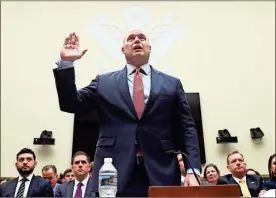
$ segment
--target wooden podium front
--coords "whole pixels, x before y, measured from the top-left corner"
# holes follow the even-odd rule
[[[238,185],[209,185],[205,186],[150,186],[148,196],[151,197],[240,197],[240,189]]]

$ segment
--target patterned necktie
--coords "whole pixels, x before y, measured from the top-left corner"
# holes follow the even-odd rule
[[[24,178],[20,180],[22,181],[20,182],[22,182],[18,190],[16,197],[23,197],[23,196],[25,189],[25,182],[29,180],[25,178]]]
[[[142,77],[140,73],[140,68],[136,68],[136,71],[134,75],[133,93],[133,101],[135,109],[139,118],[141,117],[144,110],[144,91]]]
[[[244,197],[251,197],[251,195],[247,185],[245,181],[244,180],[240,180],[239,183],[243,196]]]
[[[78,198],[82,197],[82,188],[80,188],[84,185],[81,183],[79,183],[77,187],[77,189],[74,197],[80,197]]]

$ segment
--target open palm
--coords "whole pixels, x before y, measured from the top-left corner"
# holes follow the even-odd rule
[[[61,60],[66,61],[74,61],[79,59],[86,53],[87,49],[80,51],[79,46],[79,37],[74,33],[70,33],[69,37],[66,38],[64,42],[63,46],[60,52],[60,54]]]

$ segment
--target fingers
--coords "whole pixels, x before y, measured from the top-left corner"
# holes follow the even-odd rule
[[[76,41],[76,34],[74,33],[72,33],[71,38],[71,44],[74,45],[75,45]]]
[[[87,51],[87,49],[86,49],[82,51],[81,56],[82,57]]]
[[[75,33],[75,44],[78,48],[79,46],[79,38]]]
[[[70,37],[66,37],[65,42],[64,40],[64,45],[68,45],[69,43]]]
[[[67,44],[72,44],[72,41],[73,33],[70,33],[69,36],[69,43]]]

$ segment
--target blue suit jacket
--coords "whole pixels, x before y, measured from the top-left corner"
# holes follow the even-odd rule
[[[90,111],[95,109],[98,111],[99,123],[99,138],[96,148],[93,171],[93,191],[98,192],[98,172],[103,164],[103,158],[108,157],[113,158],[113,163],[118,172],[118,194],[122,191],[127,183],[136,162],[136,140],[138,139],[141,151],[143,155],[146,170],[151,185],[156,186],[177,185],[181,185],[179,164],[176,157],[168,155],[165,152],[172,149],[182,149],[189,157],[194,168],[201,169],[199,150],[196,130],[182,85],[179,79],[165,74],[156,70],[151,67],[151,89],[149,99],[145,107],[142,117],[138,119],[129,91],[127,80],[127,70],[125,66],[122,70],[117,71],[97,76],[88,86],[77,91],[75,83],[75,73],[74,68],[58,69],[54,69],[54,73],[59,101],[60,109],[65,112],[74,113]],[[186,163],[186,169],[191,168]]]
[[[39,176],[33,176],[27,193],[27,197],[52,197],[54,196],[52,187],[50,181],[46,180]],[[12,180],[5,183],[1,185],[2,189],[2,196],[5,197],[14,197],[16,188],[18,182],[18,178],[16,178]]]
[[[270,179],[264,182],[264,188],[265,190],[276,189],[276,178],[272,178],[274,179]]]
[[[75,184],[75,180],[71,181],[64,183],[60,184],[62,185],[57,186],[55,193],[55,197],[73,197],[73,192]],[[84,195],[84,197],[96,197],[96,193],[92,191],[92,179],[93,178],[89,177],[86,188]]]
[[[249,190],[252,197],[258,197],[258,195],[263,188],[263,181],[262,177],[261,177],[257,175],[246,175],[246,182]],[[235,184],[239,185],[234,179],[232,176],[232,174],[226,174],[228,175],[220,176],[217,181],[217,185],[224,185],[231,184]],[[240,190],[241,196],[243,196],[241,191]]]

